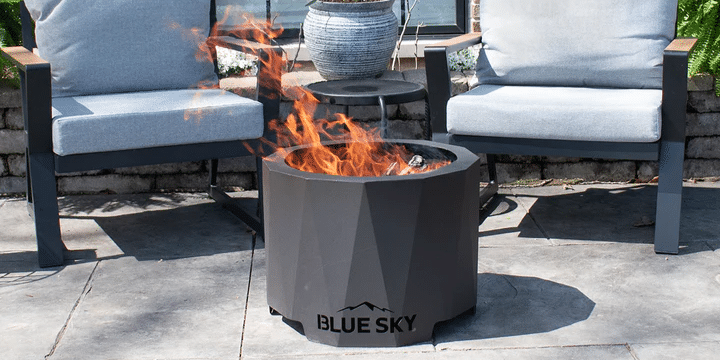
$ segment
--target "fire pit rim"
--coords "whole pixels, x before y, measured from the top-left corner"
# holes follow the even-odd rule
[[[474,153],[463,147],[425,140],[401,139],[386,139],[385,141],[389,143],[406,144],[420,146],[426,146],[444,150],[449,152],[455,155],[456,159],[445,165],[437,169],[421,173],[401,175],[375,176],[347,176],[308,172],[294,168],[286,163],[285,159],[286,155],[298,150],[309,148],[316,145],[310,144],[306,144],[289,147],[277,152],[263,158],[263,162],[271,169],[276,171],[280,171],[288,175],[305,179],[313,179],[331,181],[360,182],[365,183],[379,181],[408,180],[428,178],[463,171],[475,162],[479,158]],[[324,145],[340,145],[354,141],[352,140],[334,140],[332,141],[324,141],[319,144]]]

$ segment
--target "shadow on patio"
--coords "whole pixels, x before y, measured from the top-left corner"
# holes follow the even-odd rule
[[[583,185],[568,189],[566,195],[555,191],[545,193],[542,189],[532,189],[514,188],[511,194],[505,194],[493,216],[499,216],[521,205],[527,212],[517,227],[499,228],[480,232],[480,237],[507,233],[518,232],[518,241],[538,237],[538,231],[555,245],[569,245],[586,244],[590,242],[607,242],[652,244],[654,238],[655,200],[657,187],[653,185],[629,185],[625,187],[606,188],[600,185]],[[720,216],[720,210],[716,205],[720,199],[720,189],[713,188],[685,187],[683,191],[683,203],[680,236],[680,255],[702,250],[702,247],[688,247],[690,243],[716,240],[720,229],[720,224],[716,221]]]

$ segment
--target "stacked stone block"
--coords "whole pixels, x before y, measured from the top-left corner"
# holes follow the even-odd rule
[[[715,96],[713,86],[713,80],[718,81],[707,75],[694,77],[689,84],[690,90],[687,109],[687,123],[686,136],[688,137],[686,150],[685,177],[689,178],[708,177],[720,177],[720,97]]]
[[[207,189],[208,162],[190,162],[65,174],[58,178],[59,194],[92,193],[127,193],[181,190],[194,191]],[[651,181],[657,174],[657,162],[633,161],[617,161],[596,159],[500,155],[497,159],[499,182],[506,183],[553,179],[581,179],[585,181],[638,182]],[[687,112],[685,179],[709,178],[713,181],[720,176],[720,99],[713,93],[713,77],[699,76],[689,80],[689,96]],[[25,143],[19,90],[0,89],[0,194],[20,194],[25,192]],[[429,136],[429,125],[425,117],[425,105],[423,101],[389,106],[389,133],[392,138],[420,139]],[[230,188],[257,189],[255,164],[253,156],[220,160],[219,182]],[[286,74],[282,79],[287,97],[281,102],[281,117],[284,118],[293,111],[293,101],[303,95],[297,90],[299,86],[322,80],[315,71],[302,71]],[[350,116],[367,128],[377,128],[379,124],[379,112],[376,106],[350,107]],[[255,78],[239,78],[220,81],[223,88],[253,97]],[[426,85],[425,69],[387,72],[383,78],[410,81]],[[454,72],[452,78],[454,95],[467,91],[470,72]],[[342,111],[342,107],[331,105],[320,105],[315,114],[316,118],[329,117]]]
[[[481,0],[472,0],[469,2],[470,12],[470,28],[471,32],[480,32],[480,21],[479,17],[480,11],[480,4],[479,6]]]
[[[20,92],[17,90],[0,87],[0,193],[20,193],[25,192],[25,161],[24,150],[25,152],[24,128],[22,116]]]

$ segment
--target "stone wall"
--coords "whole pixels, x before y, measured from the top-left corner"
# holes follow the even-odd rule
[[[125,193],[181,190],[186,191],[204,190],[207,185],[207,162],[189,162],[184,163],[105,170],[63,175],[58,179],[58,191],[62,194],[89,193]],[[497,165],[500,183],[506,183],[556,179],[581,179],[585,181],[618,181],[647,182],[657,175],[657,163],[640,161],[614,161],[574,158],[511,156],[499,156]],[[689,95],[687,119],[687,144],[684,176],[688,179],[720,178],[720,99],[713,94],[713,78],[705,76],[693,78],[689,83]],[[23,194],[26,188],[25,177],[24,135],[19,91],[0,88],[0,194]],[[390,137],[420,139],[429,135],[424,102],[419,102],[390,106]],[[220,160],[219,179],[225,186],[246,189],[257,188],[253,157]],[[298,93],[292,89],[322,79],[310,67],[283,76],[283,85],[289,96],[281,103],[281,115],[284,119],[292,110],[292,100]],[[350,115],[366,127],[377,127],[379,123],[378,107],[351,107]],[[253,96],[254,78],[232,78],[221,81],[222,86],[238,93]],[[383,78],[411,81],[426,84],[424,68],[398,72],[387,72]],[[466,92],[469,73],[453,73],[453,93]],[[317,108],[316,117],[327,117],[343,110],[338,106],[324,105]]]
[[[170,191],[197,191],[206,189],[208,181],[208,162],[188,162],[184,163],[122,168],[59,175],[58,180],[58,194],[103,193],[128,193]],[[23,194],[26,190],[25,143],[20,95],[18,90],[0,89],[0,173],[0,194]],[[388,107],[392,119],[389,123],[391,136],[405,138],[422,138],[429,135],[425,121],[424,103]],[[256,167],[253,156],[220,160],[218,183],[229,189],[257,189]],[[293,93],[290,89],[299,85],[322,80],[311,67],[309,71],[303,71],[287,74],[282,81],[288,93]],[[353,107],[350,111],[350,115],[357,119],[366,127],[377,127],[379,123],[379,112],[377,107]],[[254,96],[254,78],[222,79],[221,85],[247,96]],[[322,117],[343,111],[339,106],[319,106],[315,115]],[[281,115],[284,119],[292,110],[292,100],[286,97],[281,105]],[[400,72],[388,72],[386,79],[404,79]]]
[[[187,162],[185,163],[123,168],[60,175],[58,179],[58,190],[60,194],[97,193],[130,193],[180,190],[191,191],[207,189],[207,162]],[[0,194],[20,194],[26,191],[25,143],[20,95],[19,90],[0,89],[0,150]],[[223,159],[219,165],[219,181],[230,186],[246,189],[256,188],[254,159],[250,158]]]
[[[720,81],[720,79],[714,79],[709,75],[694,77],[689,84],[690,90],[687,111],[687,127],[686,131],[687,141],[685,169],[685,178],[720,177],[720,97],[715,96],[714,90],[714,81]]]

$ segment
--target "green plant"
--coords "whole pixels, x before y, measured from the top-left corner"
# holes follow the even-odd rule
[[[473,47],[462,49],[457,52],[448,55],[449,68],[454,71],[475,70],[477,58],[480,50],[480,46],[473,46]]]
[[[678,22],[677,31],[679,36],[697,37],[698,41],[695,50],[690,59],[689,75],[693,75],[699,73],[708,73],[712,75],[716,78],[715,89],[716,96],[720,96],[720,55],[720,0],[679,0],[678,11]]]
[[[21,45],[22,39],[19,4],[20,0],[2,0],[0,3],[0,46],[4,47]],[[0,64],[2,67],[0,74],[0,83],[11,86],[18,89],[20,85],[19,77],[17,73],[17,69],[7,60],[3,57],[0,57]]]

